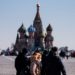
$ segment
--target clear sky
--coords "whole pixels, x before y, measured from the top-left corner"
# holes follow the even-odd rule
[[[45,29],[48,25],[50,23],[53,28],[53,32],[52,34],[54,37],[54,45],[58,46],[59,47],[64,46],[68,46],[70,50],[71,49],[75,49],[75,0],[39,0],[40,6],[40,15],[42,20],[44,31]],[[15,42],[17,34],[17,31],[20,26],[21,26],[22,22],[27,29],[32,23],[33,25],[33,21],[36,13],[36,6],[37,0],[0,0],[0,49],[6,49],[6,48],[11,46],[12,43],[16,43]]]

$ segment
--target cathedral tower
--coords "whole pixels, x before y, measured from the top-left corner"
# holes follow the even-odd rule
[[[53,47],[53,43],[54,37],[53,39],[52,32],[53,30],[50,24],[49,24],[47,28],[46,29],[47,35],[46,33],[45,40],[45,49],[47,49],[48,51],[52,48],[50,47]]]
[[[21,51],[23,48],[27,48],[27,38],[28,38],[26,34],[26,30],[23,24],[22,24],[20,28],[18,30],[17,36],[15,44],[15,48],[17,51]]]
[[[42,43],[42,39],[41,39],[43,35],[43,28],[41,19],[39,11],[40,5],[39,4],[35,5],[37,6],[37,10],[36,15],[33,22],[33,26],[34,26],[36,30],[34,35],[35,43],[35,47],[42,47],[40,46],[44,43]]]

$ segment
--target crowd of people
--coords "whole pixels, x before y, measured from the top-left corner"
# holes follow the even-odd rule
[[[45,50],[42,52],[37,49],[33,52],[31,56],[28,57],[26,54],[27,54],[27,50],[28,49],[24,48],[21,53],[20,51],[17,57],[16,56],[15,63],[16,75],[62,75],[60,74],[65,75],[66,75],[66,71],[64,66],[61,60],[57,54],[57,52],[58,48],[56,47],[52,47],[50,51],[47,51]]]

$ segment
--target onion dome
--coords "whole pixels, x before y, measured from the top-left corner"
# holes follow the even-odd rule
[[[50,24],[49,24],[47,28],[46,27],[46,31],[52,31],[52,28]]]
[[[35,32],[35,28],[31,25],[28,29],[28,32]]]
[[[23,24],[22,24],[20,28],[19,27],[18,32],[20,32],[25,33],[26,31],[26,30]]]

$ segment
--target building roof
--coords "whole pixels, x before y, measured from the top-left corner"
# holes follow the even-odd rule
[[[23,24],[22,24],[20,28],[19,27],[18,32],[21,32],[25,33],[26,31],[26,30]]]
[[[41,20],[39,10],[40,5],[38,3],[37,5],[37,10],[35,18],[34,17],[34,22],[40,22]]]
[[[50,24],[49,24],[47,28],[46,27],[46,31],[52,31],[53,30]]]
[[[34,29],[33,25],[30,25],[28,29],[28,32],[35,32],[35,27]]]

